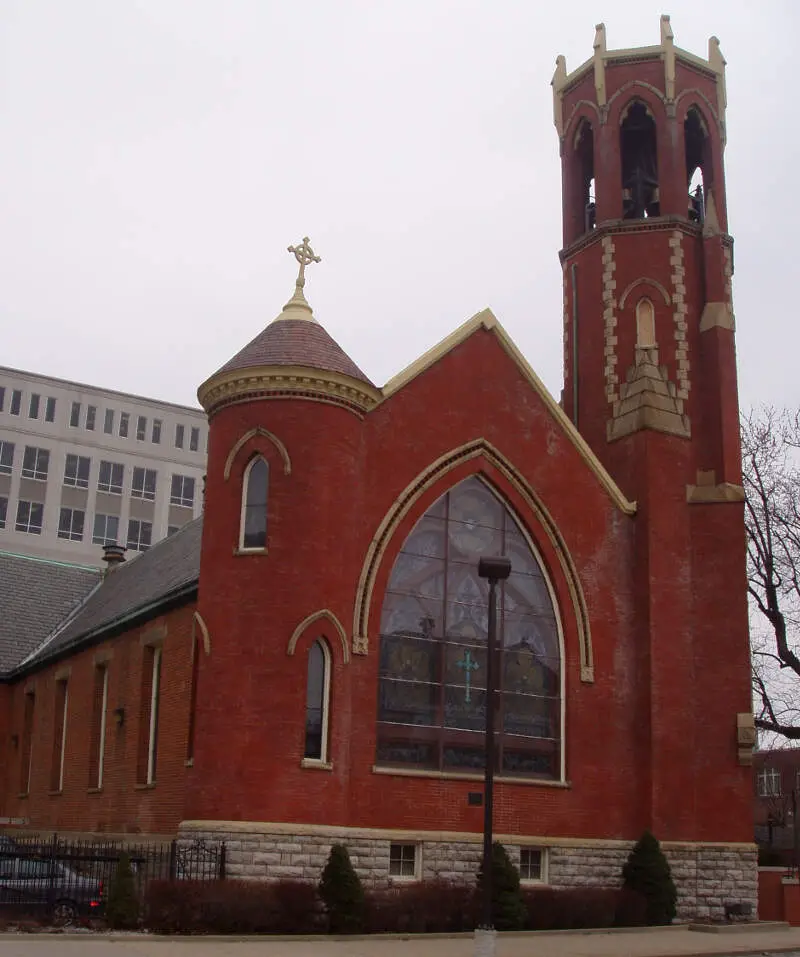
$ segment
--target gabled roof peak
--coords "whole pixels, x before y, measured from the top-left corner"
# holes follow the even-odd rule
[[[472,317],[387,382],[382,389],[384,402],[389,400],[449,353],[481,329],[494,335],[499,343],[540,398],[551,417],[563,431],[619,509],[626,514],[635,514],[637,503],[629,501],[559,404],[551,395],[491,310],[486,308]]]

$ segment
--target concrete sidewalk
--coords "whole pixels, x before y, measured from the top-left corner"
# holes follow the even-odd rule
[[[186,957],[345,957],[472,957],[475,945],[471,937],[381,938],[344,939],[208,938],[169,938],[140,935],[94,935],[70,932],[56,935],[0,935],[0,956],[5,957]],[[741,928],[714,933],[691,931],[685,927],[617,932],[578,932],[544,933],[498,937],[496,957],[689,957],[693,955],[725,955],[794,952],[800,957],[800,929],[771,926],[761,928]]]

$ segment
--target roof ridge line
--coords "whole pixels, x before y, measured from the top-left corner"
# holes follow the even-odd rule
[[[102,575],[102,569],[97,566],[63,561],[56,559],[51,559],[41,556],[36,556],[0,549],[0,555],[17,558],[44,564],[96,573]]]
[[[38,645],[21,660],[8,674],[12,674],[23,667],[42,652],[67,627],[103,584],[104,579],[102,575],[92,588],[69,610],[65,616]]]

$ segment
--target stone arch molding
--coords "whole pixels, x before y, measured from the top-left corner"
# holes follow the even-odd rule
[[[628,91],[638,89],[648,90],[651,93],[663,104],[666,100],[665,95],[656,87],[642,80],[635,79],[625,82],[609,99],[605,109],[610,110],[612,104],[620,97],[625,95]],[[642,97],[638,97],[633,93],[623,109],[620,112],[619,123],[621,124],[624,120],[627,112],[637,99],[644,105],[652,117],[652,106]]]
[[[574,121],[577,122],[575,133],[577,133],[579,128],[579,121],[583,119],[591,123],[591,118],[582,111],[579,116],[577,115],[584,107],[591,108],[595,115],[596,120],[599,125],[602,121],[600,108],[590,100],[583,99],[575,103],[565,124],[564,140],[571,135],[571,128]]]
[[[350,659],[350,651],[345,630],[336,615],[328,609],[322,609],[309,615],[299,623],[292,634],[287,646],[287,656],[293,656],[300,638],[310,625],[319,620],[326,619],[332,624],[341,642],[343,653],[343,660],[346,665]]]
[[[686,97],[695,97],[702,102],[702,107],[700,102],[693,102],[688,105],[686,110],[687,114],[693,106],[697,108],[700,115],[703,120],[707,120],[704,108],[708,110],[719,130],[720,126],[720,119],[716,109],[704,93],[699,88],[689,88],[680,92],[676,98],[676,105]]]
[[[196,639],[196,633],[198,628],[202,639],[204,653],[209,656],[211,652],[211,643],[208,628],[201,614],[195,610],[193,614],[193,639]],[[194,647],[197,641],[193,640],[192,651],[194,657]]]
[[[649,284],[660,292],[666,305],[670,305],[670,297],[667,291],[661,283],[649,277],[640,277],[632,282],[626,287],[621,296],[619,302],[620,309],[624,308],[628,297],[633,290],[637,287],[644,284]]]
[[[283,462],[285,476],[291,474],[291,462],[285,445],[272,433],[261,426],[257,426],[244,433],[237,441],[231,449],[227,457],[224,468],[224,478],[227,482],[230,477],[233,462],[241,449],[249,440],[257,436],[263,436],[277,449]]]
[[[356,595],[352,649],[354,654],[367,655],[369,643],[369,618],[375,583],[389,545],[400,524],[420,497],[445,475],[464,463],[480,457],[496,468],[519,494],[544,530],[554,549],[567,584],[578,633],[581,681],[591,684],[594,680],[594,665],[588,609],[575,565],[556,523],[532,488],[510,462],[483,437],[461,446],[442,456],[417,475],[389,508],[374,535],[363,564]]]

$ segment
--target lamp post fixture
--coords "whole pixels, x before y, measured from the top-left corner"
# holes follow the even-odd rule
[[[488,627],[487,636],[485,750],[484,822],[483,845],[483,926],[488,932],[493,928],[492,909],[492,854],[493,832],[493,791],[495,758],[494,707],[495,687],[494,664],[496,636],[496,584],[508,578],[511,571],[511,561],[505,557],[484,557],[479,560],[478,576],[489,581]]]

